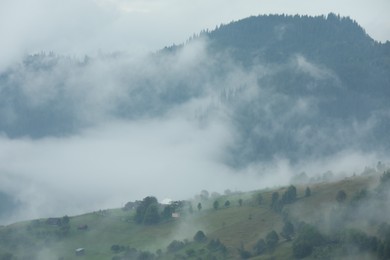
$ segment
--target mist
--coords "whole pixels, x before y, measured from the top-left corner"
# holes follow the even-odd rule
[[[2,134],[0,138],[0,190],[12,196],[20,206],[2,219],[1,224],[32,218],[80,214],[104,208],[121,207],[128,201],[138,200],[151,194],[161,200],[167,198],[178,200],[191,198],[202,189],[219,192],[226,190],[243,191],[288,184],[293,176],[303,171],[312,176],[331,170],[341,174],[351,174],[386,157],[384,153],[363,150],[354,143],[377,125],[375,119],[353,124],[327,124],[322,128],[313,128],[310,124],[291,128],[291,140],[298,143],[301,150],[288,152],[273,146],[263,150],[263,145],[279,138],[286,125],[295,125],[291,122],[316,118],[321,100],[313,96],[295,97],[279,91],[277,86],[270,85],[269,78],[291,69],[307,75],[318,84],[309,86],[322,87],[321,82],[335,82],[335,89],[339,86],[337,75],[320,64],[315,64],[299,54],[293,55],[286,63],[279,66],[259,63],[249,69],[235,62],[229,54],[209,55],[207,39],[200,37],[171,54],[158,53],[141,57],[123,54],[108,54],[78,59],[50,54],[36,54],[8,67],[2,78],[1,118]],[[243,116],[249,108],[250,113],[256,113],[257,122]],[[325,150],[336,145],[337,149],[324,154],[307,152]],[[259,144],[254,143],[255,138],[262,140]],[[302,158],[297,161],[292,154]]]

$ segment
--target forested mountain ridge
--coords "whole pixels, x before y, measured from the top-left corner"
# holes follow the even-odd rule
[[[362,91],[378,97],[385,93],[390,94],[388,72],[390,71],[389,54],[390,41],[383,44],[377,42],[368,36],[362,27],[349,18],[329,14],[327,17],[323,16],[314,17],[302,16],[278,16],[280,15],[252,17],[230,25],[222,26],[208,35],[215,44],[217,49],[222,47],[231,48],[240,53],[234,57],[244,62],[254,62],[259,59],[268,62],[283,62],[293,54],[297,53],[303,55],[310,61],[321,64],[337,72],[342,82],[349,85],[351,90]]]
[[[217,53],[221,50],[227,51],[236,61],[246,67],[252,67],[260,64],[273,69],[274,73],[261,78],[258,82],[259,87],[271,88],[279,94],[288,96],[287,100],[314,99],[318,101],[314,107],[318,112],[315,118],[303,118],[300,114],[284,126],[293,130],[302,129],[304,125],[316,128],[327,128],[333,124],[333,134],[328,133],[328,140],[336,138],[340,129],[346,129],[344,135],[351,133],[359,135],[358,140],[351,140],[350,143],[361,143],[353,148],[372,150],[373,146],[381,150],[384,141],[386,129],[390,129],[389,121],[390,73],[390,42],[380,43],[374,40],[353,20],[347,17],[342,17],[331,13],[326,16],[311,17],[307,16],[298,16],[274,15],[251,17],[219,27],[210,32],[204,32],[200,35],[210,40],[210,53]],[[253,138],[249,135],[250,143],[257,143],[256,147],[266,147],[267,154],[274,154],[287,147],[292,147],[296,151],[302,148],[302,142],[296,143],[292,140],[296,139],[285,131],[270,141],[263,138]],[[354,124],[358,128],[369,128],[369,137],[362,135],[359,129],[347,129],[343,127]],[[249,117],[240,123],[246,127],[253,122],[255,116],[257,122],[263,120],[258,115]],[[321,147],[320,151],[336,152],[342,147]],[[273,149],[280,139],[288,139],[280,147]],[[287,106],[285,111],[276,116],[283,117],[292,106]],[[307,147],[305,154],[316,149]],[[256,150],[251,154],[261,154],[261,151]],[[289,152],[288,158],[295,159]],[[241,117],[247,113],[240,113]],[[343,139],[342,146],[346,145]],[[262,124],[267,124],[268,120]]]
[[[377,97],[383,97],[383,94],[390,94],[390,77],[388,73],[390,69],[390,42],[380,43],[371,38],[357,22],[347,17],[341,17],[331,13],[327,16],[318,16],[314,17],[306,16],[266,15],[251,17],[219,27],[212,31],[204,31],[199,35],[207,37],[210,41],[210,51],[214,52],[227,51],[234,56],[235,60],[249,66],[254,65],[259,62],[268,63],[282,63],[288,61],[292,55],[302,55],[312,62],[317,63],[334,71],[343,83],[349,86],[350,90],[368,93]]]
[[[307,16],[267,15],[252,17],[220,26],[211,31],[203,31],[183,45],[166,48],[138,63],[127,62],[125,55],[118,54],[87,58],[81,61],[52,54],[39,54],[26,57],[23,62],[0,73],[0,131],[12,138],[26,136],[37,137],[70,135],[109,117],[130,120],[142,118],[158,118],[194,100],[219,99],[215,103],[204,104],[194,112],[196,118],[210,118],[210,113],[225,113],[228,123],[235,131],[234,141],[229,147],[231,154],[226,160],[234,166],[243,166],[251,162],[271,159],[276,156],[286,158],[293,162],[309,157],[321,157],[348,149],[367,151],[389,151],[390,137],[386,134],[390,126],[389,114],[390,80],[390,42],[379,43],[368,36],[363,29],[352,19],[330,14],[326,16],[311,17]],[[187,48],[195,54],[184,59]],[[204,42],[202,47],[192,48],[199,40]]]

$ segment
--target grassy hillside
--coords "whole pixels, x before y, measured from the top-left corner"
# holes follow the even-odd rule
[[[303,234],[300,230],[304,230],[309,224],[315,228],[327,242],[312,248],[311,257],[329,254],[336,254],[346,257],[354,252],[361,257],[376,259],[378,253],[353,246],[348,239],[348,248],[341,243],[343,236],[338,233],[336,241],[332,229],[335,222],[331,212],[357,212],[362,203],[355,207],[356,197],[363,190],[377,193],[380,181],[378,173],[370,175],[349,177],[338,181],[299,185],[295,185],[297,195],[294,200],[279,207],[271,207],[273,194],[279,192],[279,202],[289,187],[282,187],[242,193],[235,193],[212,198],[192,200],[193,212],[189,212],[188,204],[179,210],[180,218],[170,218],[151,225],[139,224],[134,221],[135,210],[112,209],[85,214],[80,216],[33,220],[14,224],[0,228],[0,259],[175,259],[237,259],[241,258],[264,259],[294,259],[294,251]],[[340,222],[340,230],[359,230],[372,236],[377,236],[378,226],[386,219],[384,211],[361,217],[352,218],[344,214],[346,222]],[[260,239],[265,239],[272,230],[277,232],[279,239],[273,247],[268,246],[260,255],[254,248]],[[286,238],[282,235],[286,221],[291,222],[295,231]],[[194,236],[199,230],[203,231],[207,238],[194,242]],[[345,199],[338,202],[335,197],[341,189],[347,195]],[[84,248],[82,255],[76,257],[76,248]],[[219,209],[213,209],[214,201],[219,201]],[[308,186],[311,191],[310,197],[305,193]],[[198,210],[196,205],[202,202],[202,209]],[[225,206],[227,200],[231,204]],[[242,199],[242,205],[238,202]]]

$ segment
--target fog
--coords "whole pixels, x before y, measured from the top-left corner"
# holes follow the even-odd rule
[[[333,170],[336,174],[351,175],[354,171],[359,173],[365,165],[370,165],[377,157],[364,154],[346,152],[323,161],[311,162],[305,165],[293,166],[286,160],[281,159],[268,163],[250,165],[239,172],[228,167],[223,161],[226,146],[231,136],[227,127],[222,124],[215,123],[201,128],[192,122],[177,118],[163,120],[153,120],[127,123],[116,122],[88,130],[79,135],[66,138],[47,138],[39,140],[24,139],[12,140],[1,138],[1,185],[0,189],[13,195],[22,203],[22,207],[9,219],[4,221],[13,221],[31,218],[79,214],[100,209],[124,206],[127,201],[139,199],[149,195],[154,195],[160,200],[165,198],[180,199],[189,199],[204,189],[221,193],[228,188],[234,191],[245,191],[288,184],[292,176],[305,169],[311,177],[322,174],[327,170]]]
[[[262,83],[262,79],[274,75],[279,70],[292,67],[316,79],[337,81],[337,75],[297,54],[281,67],[271,67],[266,64],[258,64],[251,69],[246,69],[232,61],[229,55],[212,57],[207,52],[207,41],[200,39],[186,46],[175,54],[155,59],[150,56],[114,55],[100,55],[80,60],[52,55],[43,55],[28,66],[18,62],[9,67],[10,75],[0,91],[9,99],[2,99],[7,109],[2,109],[3,126],[6,130],[0,137],[0,190],[13,196],[20,206],[9,215],[3,217],[0,223],[9,223],[25,219],[54,216],[73,215],[106,208],[121,207],[124,203],[152,195],[160,199],[189,199],[203,189],[221,193],[225,190],[243,191],[288,184],[294,175],[304,171],[313,176],[331,170],[339,174],[349,175],[384,158],[384,154],[368,152],[349,145],[376,124],[374,119],[365,129],[358,123],[352,126],[354,134],[345,140],[346,134],[351,132],[350,126],[341,124],[327,129],[300,128],[295,137],[303,146],[316,146],[320,150],[329,145],[329,140],[346,144],[340,150],[324,157],[309,157],[293,163],[287,155],[277,152],[270,154],[270,159],[261,161],[249,160],[237,167],[232,162],[238,151],[243,158],[254,153],[250,145],[243,142],[241,128],[235,111],[257,102],[253,109],[259,109],[263,119],[252,130],[257,136],[272,140],[277,132],[283,130],[285,125],[297,117],[308,118],[315,116],[318,100],[307,97],[295,99],[282,94]],[[42,112],[50,114],[35,126],[23,123],[31,118],[40,118]],[[285,109],[280,109],[282,104],[293,104]],[[209,73],[217,68],[224,73]],[[332,132],[336,128],[340,133]],[[31,135],[35,130],[39,134]],[[12,137],[12,132],[19,133]]]

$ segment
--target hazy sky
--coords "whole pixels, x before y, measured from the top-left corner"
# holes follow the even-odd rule
[[[74,55],[95,54],[100,51],[105,52],[121,51],[135,53],[153,51],[174,43],[181,43],[194,33],[198,33],[202,29],[213,29],[217,25],[244,18],[253,15],[274,13],[318,15],[333,12],[345,16],[349,16],[363,26],[372,38],[381,41],[390,40],[390,24],[388,14],[390,10],[390,1],[386,0],[297,0],[293,1],[287,0],[198,0],[194,1],[172,0],[71,0],[64,1],[55,0],[0,0],[0,67],[26,53],[45,51],[53,51],[57,53]]]

